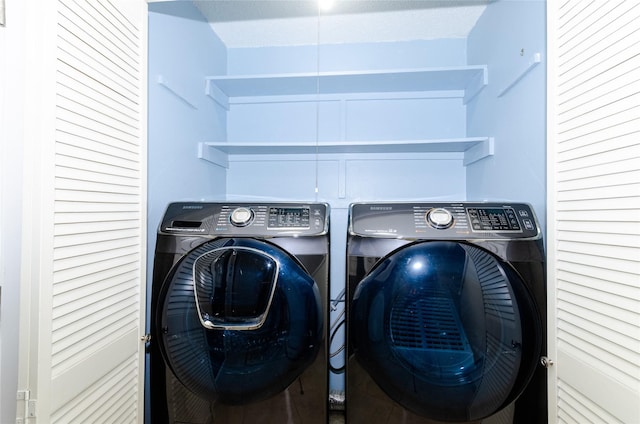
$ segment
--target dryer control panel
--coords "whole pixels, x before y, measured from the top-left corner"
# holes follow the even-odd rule
[[[351,234],[367,237],[375,237],[447,239],[459,239],[463,237],[467,239],[530,239],[540,237],[540,231],[533,210],[529,204],[521,203],[461,202],[439,203],[361,203],[351,204],[349,230]]]
[[[164,217],[160,230],[165,233],[222,236],[254,236],[267,237],[284,235],[289,236],[302,236],[323,235],[328,233],[329,209],[328,205],[324,203],[275,203],[265,204],[243,203],[220,203],[186,202],[170,204]]]

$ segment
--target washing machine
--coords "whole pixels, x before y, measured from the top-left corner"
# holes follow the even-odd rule
[[[496,423],[539,424],[547,422],[546,370],[541,363],[545,350],[546,301],[544,248],[540,230],[531,205],[519,203],[439,203],[360,203],[351,205],[347,241],[347,337],[346,404],[347,423]]]
[[[328,383],[326,338],[329,284],[329,207],[323,203],[218,203],[184,202],[169,204],[158,231],[152,283],[150,358],[150,416],[148,422],[178,424],[233,423],[327,423]]]

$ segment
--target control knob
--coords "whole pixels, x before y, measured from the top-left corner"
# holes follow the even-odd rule
[[[249,208],[244,207],[240,207],[235,209],[231,212],[230,219],[231,224],[237,227],[243,227],[249,225],[252,221],[254,217],[253,211]]]
[[[434,228],[439,229],[444,229],[448,228],[452,226],[454,220],[452,215],[447,209],[441,208],[434,208],[428,212],[426,217],[428,224]]]

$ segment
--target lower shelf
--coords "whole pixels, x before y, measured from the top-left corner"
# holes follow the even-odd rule
[[[219,166],[228,167],[229,155],[266,155],[309,154],[370,154],[452,152],[464,152],[464,166],[468,165],[485,157],[493,155],[493,137],[470,137],[466,138],[431,139],[419,140],[400,140],[386,141],[382,140],[368,141],[331,141],[291,142],[287,141],[275,142],[204,142],[199,144],[199,158],[209,161]]]

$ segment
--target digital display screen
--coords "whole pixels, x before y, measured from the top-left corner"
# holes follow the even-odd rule
[[[268,227],[273,228],[309,228],[309,219],[310,213],[308,208],[280,207],[270,207],[269,212]]]
[[[471,226],[474,231],[522,231],[514,210],[510,208],[467,208],[467,213]]]

